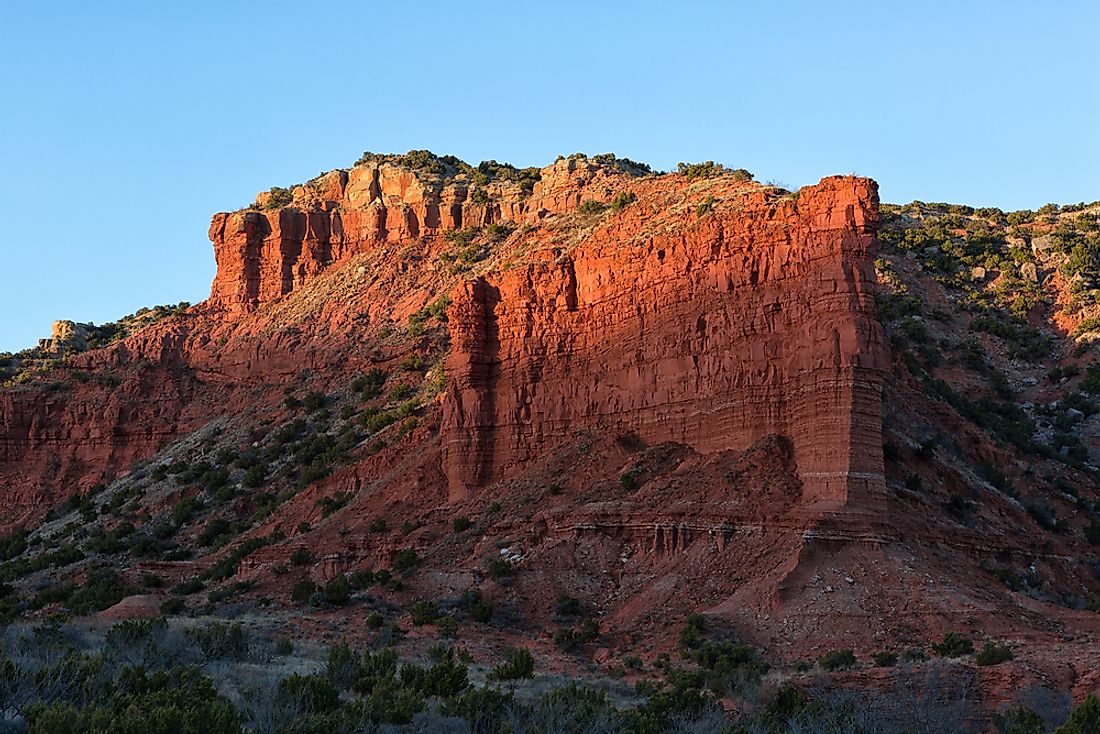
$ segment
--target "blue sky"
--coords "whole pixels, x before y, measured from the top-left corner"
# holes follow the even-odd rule
[[[877,178],[885,201],[949,201],[1014,209],[1100,198],[1100,3],[1094,2],[796,2],[466,2],[371,3],[191,2],[13,2],[0,9],[0,217],[0,260],[7,275],[0,284],[0,350],[28,347],[59,317],[101,323],[148,305],[206,298],[215,265],[206,235],[210,214],[248,204],[256,192],[352,164],[363,150],[386,152],[425,148],[475,162],[490,158],[522,165],[544,165],[560,154],[613,152],[668,170],[679,161],[716,160],[795,188],[830,174],[853,172]]]

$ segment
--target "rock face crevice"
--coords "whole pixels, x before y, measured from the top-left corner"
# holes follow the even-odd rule
[[[649,442],[677,441],[703,452],[744,449],[769,433],[790,437],[806,504],[870,510],[884,498],[881,426],[881,399],[885,353],[882,330],[874,315],[872,263],[878,217],[877,185],[867,179],[835,177],[801,190],[797,200],[747,193],[737,209],[717,215],[684,218],[679,225],[638,241],[627,230],[591,239],[557,261],[491,274],[454,290],[449,316],[453,348],[447,365],[450,387],[442,418],[443,453],[450,494],[455,499],[512,474],[574,429],[636,434]]]

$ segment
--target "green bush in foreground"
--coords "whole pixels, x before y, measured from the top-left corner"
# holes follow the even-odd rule
[[[488,680],[499,681],[515,680],[533,677],[534,661],[531,652],[525,648],[509,648],[506,654],[506,660],[492,669],[488,676]]]
[[[403,662],[393,648],[364,652],[342,643],[330,647],[317,672],[290,672],[285,666],[305,661],[283,659],[271,666],[270,645],[258,643],[242,625],[175,626],[164,619],[118,623],[98,640],[56,626],[7,630],[10,658],[0,652],[0,689],[7,722],[20,721],[12,730],[43,734],[236,734],[247,732],[306,734],[369,732],[514,734],[521,731],[620,734],[791,734],[796,731],[865,734],[872,732],[984,732],[989,723],[1001,734],[1042,734],[1047,731],[1038,713],[1022,706],[989,716],[970,689],[951,693],[952,686],[911,687],[915,679],[901,677],[886,690],[868,689],[849,695],[783,685],[734,690],[719,684],[723,674],[753,661],[752,649],[727,640],[704,639],[691,649],[699,667],[672,667],[667,656],[653,664],[654,678],[638,682],[632,703],[613,703],[605,691],[574,681],[553,687],[510,683],[518,692],[471,684],[464,652],[439,645],[428,649],[428,663]],[[1100,729],[1100,701],[1089,695],[1052,734],[1096,734]],[[534,657],[525,648],[512,648],[490,674],[491,681],[518,681],[534,676]],[[226,672],[228,661],[249,668],[248,682]],[[285,638],[270,640],[279,656],[295,652]],[[691,627],[710,636],[722,632],[705,622]],[[726,694],[733,696],[734,709],[720,705]],[[948,665],[940,671],[963,671],[967,666]],[[385,628],[371,637],[390,639]]]

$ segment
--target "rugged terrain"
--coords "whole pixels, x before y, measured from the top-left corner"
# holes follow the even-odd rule
[[[1013,662],[974,668],[975,686],[996,702],[1029,685],[1084,695],[1100,688],[1100,513],[1099,367],[1091,347],[1100,246],[1096,205],[1011,213],[932,204],[880,205],[873,180],[835,176],[793,192],[705,163],[663,175],[614,156],[570,156],[540,170],[416,153],[372,156],[294,188],[265,191],[250,208],[214,216],[209,233],[219,265],[209,300],[195,306],[158,310],[146,325],[104,346],[8,357],[8,385],[0,394],[0,484],[4,499],[5,614],[35,618],[63,609],[122,617],[158,613],[245,614],[302,637],[372,642],[371,615],[404,629],[413,651],[441,628],[462,638],[476,661],[493,661],[508,644],[530,646],[548,668],[602,675],[636,659],[644,668],[683,648],[683,621],[694,613],[798,679],[804,663],[841,649],[922,658],[949,632],[1011,648]],[[847,674],[852,684],[883,686],[883,670],[865,665]]]

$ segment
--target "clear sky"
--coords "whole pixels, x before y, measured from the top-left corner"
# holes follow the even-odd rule
[[[1014,209],[1100,199],[1100,2],[1075,2],[691,2],[324,2],[81,2],[11,0],[0,5],[0,273],[0,351],[30,346],[59,317],[101,323],[148,305],[206,298],[215,265],[206,232],[211,213],[246,206],[258,191],[302,181],[330,168],[350,166],[363,151],[398,152],[422,147],[475,162],[490,158],[521,165],[546,165],[559,154],[613,152],[668,170],[678,162],[713,159],[794,188],[840,172],[873,176],[887,201],[949,201]]]

